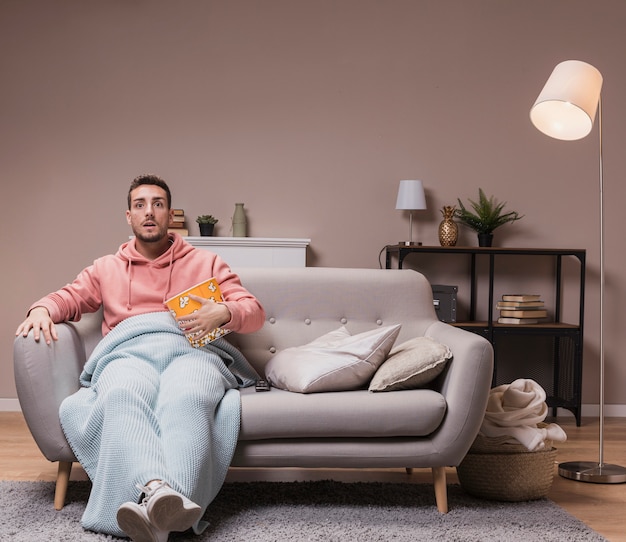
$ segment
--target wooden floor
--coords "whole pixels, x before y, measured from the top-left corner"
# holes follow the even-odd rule
[[[555,463],[555,478],[548,497],[612,542],[626,542],[626,484],[597,484],[572,481],[557,475]],[[56,475],[56,464],[51,464],[42,457],[31,436],[20,413],[10,412],[0,412],[0,480],[54,480]],[[231,469],[227,481],[278,480],[282,481],[324,479],[330,478],[343,481],[430,482],[430,472],[426,470],[415,471],[413,475],[407,475],[403,469],[361,470],[242,469]],[[572,417],[565,416],[556,420],[568,435],[568,442],[558,444],[557,461],[599,461],[598,419],[583,419],[582,427],[576,427]],[[626,467],[626,418],[606,419],[604,456],[605,463],[617,464]],[[78,466],[73,469],[72,479],[87,479],[84,471]],[[455,470],[449,469],[448,481],[452,483],[457,481]]]

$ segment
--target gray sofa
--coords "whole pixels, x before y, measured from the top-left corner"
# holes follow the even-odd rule
[[[441,322],[436,317],[430,285],[422,274],[409,270],[314,268],[242,268],[237,270],[244,285],[262,302],[268,318],[260,331],[246,335],[230,334],[227,339],[239,348],[260,374],[274,354],[286,348],[305,344],[343,325],[353,334],[392,324],[402,324],[396,345],[413,337],[428,336],[448,346],[453,354],[443,373],[427,388],[376,393],[364,389],[310,394],[295,393],[274,388],[269,392],[255,392],[254,387],[241,390],[242,418],[239,440],[232,463],[236,467],[364,468],[432,468],[437,508],[444,513],[448,511],[445,467],[459,465],[477,434],[484,414],[492,377],[493,353],[491,345],[482,337]],[[80,322],[58,325],[59,341],[50,346],[20,337],[16,338],[14,346],[15,379],[22,411],[37,444],[47,459],[60,462],[54,506],[60,510],[63,506],[72,463],[76,460],[59,426],[58,408],[64,398],[78,389],[78,377],[86,358],[100,338],[100,314],[84,315]]]

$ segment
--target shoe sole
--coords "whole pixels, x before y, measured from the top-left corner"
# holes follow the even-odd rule
[[[121,506],[117,513],[117,521],[120,528],[130,537],[133,542],[157,542],[150,524],[144,516],[138,513],[134,509]]]
[[[198,505],[192,503],[192,507],[186,508],[182,496],[175,494],[168,494],[166,495],[159,495],[158,499],[149,503],[148,510],[148,516],[153,526],[160,530],[169,532],[174,531],[180,532],[185,531],[191,527],[200,519],[202,510]]]

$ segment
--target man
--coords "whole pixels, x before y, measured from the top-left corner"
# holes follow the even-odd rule
[[[99,258],[71,283],[34,303],[15,333],[26,337],[32,329],[34,339],[49,344],[58,339],[54,323],[79,320],[82,314],[103,308],[102,340],[88,360],[80,377],[82,388],[63,402],[60,411],[61,425],[76,456],[92,481],[92,491],[81,523],[86,529],[118,536],[128,536],[136,542],[165,542],[170,532],[192,529],[199,534],[206,525],[199,520],[223,483],[236,444],[239,427],[239,398],[236,388],[250,384],[258,377],[242,355],[222,338],[198,350],[191,346],[183,333],[197,333],[201,336],[218,327],[241,333],[257,331],[265,320],[264,309],[217,254],[195,249],[176,234],[167,233],[172,212],[170,190],[164,181],[153,174],[136,177],[129,189],[126,217],[135,237],[121,246],[116,254]],[[197,312],[174,320],[164,304],[165,300],[213,276],[219,284],[224,300],[221,304],[195,297],[202,305]]]

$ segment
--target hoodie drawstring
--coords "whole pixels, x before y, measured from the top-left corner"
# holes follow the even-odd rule
[[[173,260],[174,250],[170,249],[170,256],[169,271],[167,284],[166,289],[163,296],[163,302],[165,305],[165,301],[169,298],[169,293],[171,285],[171,281],[173,268]]]
[[[130,311],[132,310],[131,293],[131,288],[133,271],[132,266],[132,261],[129,257],[128,262],[127,272],[128,276],[128,295],[127,310]]]

